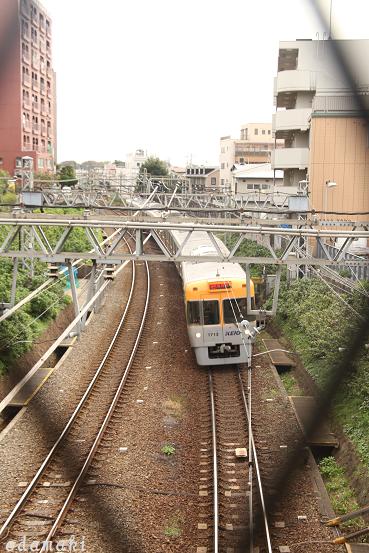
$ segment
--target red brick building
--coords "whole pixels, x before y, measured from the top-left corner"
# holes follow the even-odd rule
[[[38,0],[0,0],[0,169],[4,169],[13,174],[20,165],[22,156],[31,156],[34,160],[34,170],[38,172],[54,171],[56,159],[56,99],[55,74],[52,67],[52,39],[50,18]]]

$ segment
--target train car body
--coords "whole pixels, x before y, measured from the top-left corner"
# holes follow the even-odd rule
[[[216,365],[247,363],[248,359],[251,354],[251,342],[246,339],[241,322],[247,320],[247,294],[254,298],[254,287],[251,281],[250,290],[246,290],[246,274],[240,265],[233,263],[201,262],[191,262],[187,261],[181,263],[179,267],[183,282],[184,297],[189,338],[195,353],[198,364],[207,366]],[[181,252],[183,256],[216,254],[216,248],[206,232],[197,233],[194,237],[186,240],[187,232],[179,231],[171,231],[172,239],[179,245],[186,241]],[[216,239],[218,246],[226,255],[230,252],[220,240]]]

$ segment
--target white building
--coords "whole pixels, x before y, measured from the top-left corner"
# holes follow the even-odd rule
[[[289,194],[297,193],[297,189],[286,188],[284,185],[283,175],[283,171],[279,170],[273,171],[270,163],[264,163],[262,164],[236,164],[231,168],[232,178],[232,193],[237,196],[254,192],[270,193],[273,192],[283,193],[285,192]]]
[[[342,40],[338,41],[326,40],[296,40],[298,41],[280,42],[277,75],[274,84],[274,100],[277,110],[273,117],[273,134],[276,138],[285,140],[284,148],[275,150],[272,154],[272,168],[284,170],[285,184],[295,185],[302,180],[309,180],[311,164],[311,129],[313,122],[322,117],[341,117],[355,117],[355,101],[349,84],[335,56],[335,50],[337,46],[349,64],[350,69],[355,77],[357,89],[368,94],[369,76],[369,65],[367,61],[369,53],[369,40]],[[337,136],[332,132],[328,142],[332,148]],[[344,133],[339,139],[345,141]],[[321,143],[320,148],[326,147]],[[333,180],[333,176],[328,177]],[[323,180],[320,185],[324,185]]]

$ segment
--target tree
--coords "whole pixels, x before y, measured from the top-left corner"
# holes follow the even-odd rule
[[[8,172],[4,170],[0,170],[0,193],[5,194],[8,188],[8,179],[10,179],[10,176]]]
[[[62,181],[67,180],[71,181],[67,183],[66,184],[66,185],[71,186],[73,186],[78,183],[78,180],[76,179],[76,175],[74,167],[69,165],[65,165],[67,166],[62,166],[59,170],[58,175],[58,179]]]
[[[151,156],[140,166],[140,174],[144,173],[146,168],[148,175],[155,176],[168,176],[168,166],[166,162],[157,157]]]

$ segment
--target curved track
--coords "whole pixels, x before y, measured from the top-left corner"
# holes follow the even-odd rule
[[[209,371],[209,383],[211,414],[213,474],[213,553],[225,553],[231,551],[235,553],[252,553],[257,550],[272,553],[270,534],[258,461],[252,429],[251,370],[225,367]],[[259,528],[256,537],[254,533],[255,522],[263,520],[263,534],[261,538]],[[236,457],[237,448],[246,448],[248,457]]]
[[[143,329],[148,308],[150,293],[150,275],[147,263],[133,263],[131,288],[126,307],[113,338],[102,361],[68,422],[0,530],[0,540],[10,540],[24,534],[28,541],[36,540],[46,542],[41,551],[47,550],[47,543],[51,542],[63,523],[78,490],[85,478],[103,435],[108,426],[125,384],[134,359]]]

